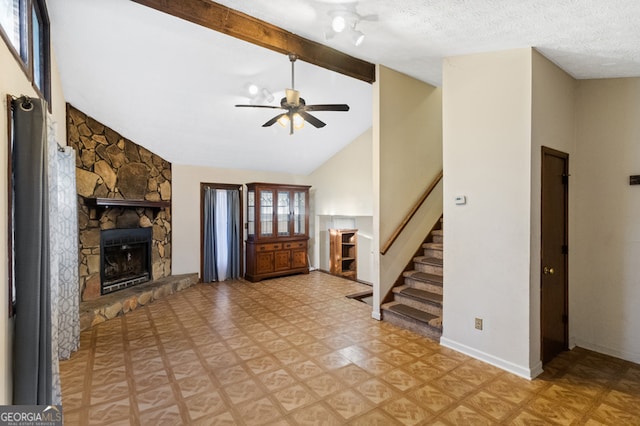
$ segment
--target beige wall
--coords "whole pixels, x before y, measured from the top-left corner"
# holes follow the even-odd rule
[[[173,163],[172,168],[172,224],[173,228],[172,255],[172,268],[173,274],[178,274],[200,272],[200,183],[210,183],[243,184],[251,182],[263,182],[297,184],[308,184],[308,178],[305,176],[280,173],[245,170],[225,169],[182,165]],[[310,206],[313,211],[313,196],[311,195]],[[246,197],[243,201],[243,209],[246,209]],[[313,235],[311,226],[309,234]],[[315,244],[311,240],[310,245]]]
[[[2,225],[0,225],[0,259],[4,259],[0,263],[0,324],[0,405],[10,404],[12,396],[11,381],[11,356],[13,333],[13,322],[7,318],[8,295],[7,266],[6,261],[8,254],[7,238],[8,214],[7,186],[8,144],[6,139],[7,131],[7,111],[6,94],[17,96],[23,95],[36,96],[35,92],[23,71],[4,42],[0,38],[0,100],[2,107],[0,111],[0,170],[0,186],[2,195],[0,199],[0,215],[2,219]],[[65,103],[55,60],[52,60],[52,112],[56,121],[57,139],[62,144],[66,143]]]
[[[571,334],[576,345],[640,363],[640,340],[637,333],[640,328],[640,205],[640,186],[629,186],[629,175],[640,175],[640,78],[620,79],[582,80],[577,83],[577,146],[576,155],[571,158],[572,173],[570,188],[574,210],[571,242],[569,248],[571,266],[570,273],[570,318]]]
[[[531,337],[530,354],[530,367],[534,370],[538,370],[541,357],[540,350],[540,311],[541,219],[541,150],[543,145],[569,154],[569,173],[573,174],[574,158],[576,150],[575,135],[575,122],[576,80],[535,50],[532,57],[532,127],[531,150],[531,229],[530,308],[530,333]],[[575,211],[572,197],[569,206],[569,227],[574,223]],[[574,246],[573,233],[570,228],[570,247]],[[570,289],[570,302],[574,292]],[[570,186],[569,195],[574,195]],[[572,276],[570,264],[569,276]],[[572,323],[569,332],[573,332]],[[570,181],[575,181],[575,175]]]
[[[443,61],[444,231],[444,328],[441,343],[526,377],[533,376],[529,363],[530,331],[530,288],[531,176],[531,61],[531,48],[448,58]],[[475,317],[484,319],[483,331],[473,329]],[[467,205],[455,205],[454,198],[462,195],[467,197]]]
[[[379,241],[374,241],[374,247],[381,247],[392,234],[433,179],[442,169],[442,90],[385,67],[378,65],[374,101],[374,192],[379,190],[374,199],[374,229]],[[442,196],[440,186],[421,209],[386,255],[382,256],[378,253],[379,281],[374,283],[374,317],[378,317],[380,300],[386,295],[442,212]]]
[[[335,226],[333,217],[347,218],[347,222],[354,224],[350,226],[358,228],[357,278],[370,283],[373,279],[372,258],[372,231],[373,201],[372,164],[372,129],[369,129],[311,173],[309,179],[314,197],[315,215],[314,219],[316,224],[314,239],[317,243],[312,249],[311,264],[322,270],[329,271],[329,243],[328,229]]]

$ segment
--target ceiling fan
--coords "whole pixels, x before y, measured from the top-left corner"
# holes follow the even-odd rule
[[[299,91],[295,90],[294,69],[294,65],[297,58],[296,54],[290,53],[289,58],[291,62],[291,88],[285,89],[285,95],[280,102],[280,106],[264,105],[244,105],[246,104],[234,105],[238,107],[265,108],[274,109],[281,109],[287,111],[277,115],[263,124],[262,127],[268,127],[278,122],[284,125],[288,124],[290,130],[289,135],[293,134],[295,128],[300,128],[304,121],[308,122],[316,128],[323,128],[326,124],[308,112],[313,111],[349,111],[349,106],[345,104],[325,104],[307,105],[304,99],[300,97]]]

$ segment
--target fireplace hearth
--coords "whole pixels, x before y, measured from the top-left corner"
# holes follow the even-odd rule
[[[114,229],[101,231],[100,262],[101,294],[104,295],[149,281],[151,277],[151,256],[152,228]]]

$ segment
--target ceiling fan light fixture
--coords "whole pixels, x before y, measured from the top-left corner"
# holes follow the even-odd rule
[[[259,90],[259,88],[256,84],[250,83],[247,87],[248,92],[252,97],[258,94]]]
[[[365,34],[359,30],[353,29],[350,36],[352,41],[355,46],[360,46],[364,40],[365,36]]]
[[[303,129],[305,121],[301,115],[297,113],[294,113],[293,116],[293,120],[294,128],[297,130]]]
[[[344,16],[340,14],[334,16],[331,22],[331,26],[334,32],[339,33],[343,31],[346,27],[347,22]]]
[[[290,122],[288,115],[284,114],[286,115],[283,115],[277,120],[278,124],[284,128],[287,128],[289,125],[289,120]]]
[[[261,92],[262,95],[268,104],[274,101],[274,96],[268,89],[264,88],[263,88]]]

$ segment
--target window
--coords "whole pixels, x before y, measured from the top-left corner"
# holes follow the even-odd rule
[[[0,0],[0,35],[21,65],[25,73],[41,96],[50,103],[50,59],[49,22],[45,0]]]

